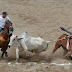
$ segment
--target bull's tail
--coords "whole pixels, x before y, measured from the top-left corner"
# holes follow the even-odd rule
[[[63,27],[60,27],[60,29],[72,35],[72,32],[69,31]]]
[[[51,43],[53,41],[46,41],[47,43]]]

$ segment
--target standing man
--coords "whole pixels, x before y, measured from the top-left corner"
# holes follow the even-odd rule
[[[0,32],[3,30],[5,25],[7,21],[12,24],[12,22],[11,22],[9,17],[8,16],[7,12],[3,12],[1,16],[0,14]],[[9,32],[9,36],[11,36],[13,31],[13,26],[12,26]]]

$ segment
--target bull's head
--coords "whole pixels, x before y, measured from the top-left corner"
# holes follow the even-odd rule
[[[10,41],[8,45],[10,48],[13,44],[15,47],[18,43],[19,45],[19,41],[24,38],[24,39],[28,37],[28,33],[27,32],[23,32],[20,36],[13,35],[10,37]]]
[[[18,41],[24,38],[21,38],[15,35],[13,35],[10,37],[10,41],[8,45],[10,47],[14,45],[14,46],[18,45]]]

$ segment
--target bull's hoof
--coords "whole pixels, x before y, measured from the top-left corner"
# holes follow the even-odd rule
[[[26,57],[29,57],[30,56],[27,52],[26,55]]]
[[[18,60],[17,58],[15,62],[18,63],[19,61],[19,57]]]
[[[67,57],[65,56],[61,57],[64,59]]]

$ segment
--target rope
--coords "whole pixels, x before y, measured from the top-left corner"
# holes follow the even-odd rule
[[[62,40],[66,39],[66,36],[61,39],[55,40],[56,41],[51,41],[48,43],[56,42],[60,40]]]

